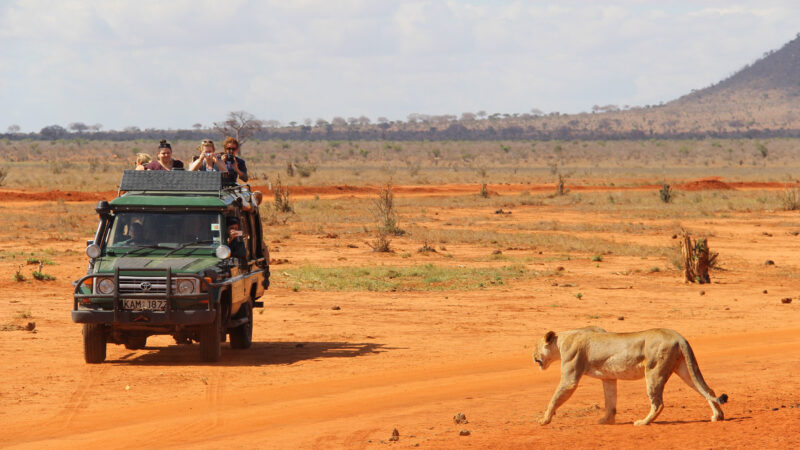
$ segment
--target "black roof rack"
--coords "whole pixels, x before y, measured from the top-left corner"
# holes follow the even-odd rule
[[[223,187],[227,187],[223,182],[221,172],[191,171],[150,171],[124,170],[118,194],[124,191],[141,191],[174,192],[186,191],[197,192],[204,192],[220,194]]]

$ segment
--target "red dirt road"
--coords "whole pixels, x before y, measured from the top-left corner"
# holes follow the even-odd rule
[[[182,447],[203,448],[376,448],[388,446],[435,448],[800,448],[800,278],[795,265],[797,216],[795,212],[774,212],[767,217],[755,212],[683,220],[680,225],[709,234],[711,248],[720,252],[726,270],[713,271],[711,285],[685,285],[668,263],[654,256],[605,255],[601,263],[586,255],[504,248],[503,255],[543,273],[474,291],[373,292],[295,291],[276,282],[263,299],[266,307],[255,314],[253,348],[241,352],[224,345],[221,363],[201,364],[197,345],[177,347],[169,337],[151,337],[142,351],[109,344],[106,364],[88,365],[83,362],[80,326],[70,321],[71,281],[86,271],[80,241],[0,239],[0,289],[5,294],[0,301],[0,380],[0,448]],[[596,425],[604,410],[601,382],[587,377],[547,427],[536,424],[559,380],[558,363],[543,373],[531,363],[531,346],[544,332],[591,325],[622,332],[662,326],[680,331],[691,342],[704,378],[717,394],[728,393],[724,422],[711,423],[708,403],[675,376],[665,387],[665,410],[651,427],[633,427],[632,422],[645,416],[649,407],[643,380],[619,382],[617,426]],[[306,264],[332,266],[358,263],[486,266],[491,247],[453,243],[447,245],[450,256],[418,254],[419,242],[408,236],[394,240],[396,254],[376,255],[363,245],[363,235],[326,239],[290,228],[269,231],[286,235],[276,256],[290,261],[272,268],[275,278],[288,279],[283,271]],[[476,216],[475,227],[501,220],[528,223],[557,220],[564,228],[588,219],[583,213],[554,206],[518,206],[511,216],[498,218],[488,210],[427,207],[427,214],[442,222]],[[46,248],[54,264],[46,269],[58,279],[53,282],[11,281],[20,260],[11,253]],[[610,228],[605,238],[661,244],[672,241],[658,219],[635,219],[653,227],[623,235]],[[591,221],[611,223],[621,218],[594,213]],[[453,415],[463,412],[470,423],[454,424]],[[35,332],[18,329],[29,322],[35,322]],[[396,427],[400,440],[388,441]],[[768,256],[776,265],[763,265]],[[94,204],[84,203],[91,215]]]

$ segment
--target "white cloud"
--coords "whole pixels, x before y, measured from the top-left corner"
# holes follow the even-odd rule
[[[422,0],[265,1],[78,1],[20,0],[0,3],[0,98],[13,107],[0,110],[0,130],[15,122],[30,131],[55,123],[81,121],[119,128],[129,125],[144,127],[183,127],[221,119],[230,110],[245,109],[264,119],[295,120],[363,115],[403,118],[411,112],[459,114],[466,111],[525,112],[534,107],[571,113],[589,109],[593,104],[652,104],[672,99],[718,80],[794,37],[800,11],[792,1],[763,1],[651,2],[647,1],[565,2]]]

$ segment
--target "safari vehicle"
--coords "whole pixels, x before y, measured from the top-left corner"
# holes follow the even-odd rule
[[[124,171],[117,199],[99,202],[96,209],[100,219],[94,239],[87,242],[86,252],[90,259],[88,273],[75,282],[72,320],[83,325],[84,358],[87,363],[100,363],[105,360],[107,343],[121,344],[130,349],[142,349],[151,335],[172,335],[178,344],[198,343],[203,361],[218,361],[221,355],[221,344],[229,335],[231,348],[246,349],[252,345],[253,307],[264,307],[258,300],[269,286],[268,250],[264,244],[258,206],[261,200],[261,192],[251,192],[248,185],[225,186],[220,172],[136,171]],[[236,233],[234,224],[240,228],[241,236],[231,240]]]

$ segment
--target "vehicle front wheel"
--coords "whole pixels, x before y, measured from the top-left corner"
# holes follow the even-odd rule
[[[216,310],[215,320],[210,324],[202,326],[199,331],[199,344],[202,360],[208,362],[216,362],[220,360],[221,356],[220,333],[220,310]]]
[[[247,317],[247,322],[237,327],[230,331],[230,347],[236,349],[246,349],[250,348],[252,343],[253,321],[253,313],[251,303],[249,302],[243,304],[237,316],[242,316]]]
[[[83,333],[84,355],[86,363],[93,364],[102,363],[106,357],[106,345],[105,324],[99,323],[87,323],[83,325]]]

